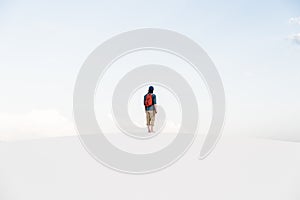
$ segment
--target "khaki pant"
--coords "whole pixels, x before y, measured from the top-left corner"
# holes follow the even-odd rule
[[[147,126],[152,125],[150,126],[154,126],[155,116],[155,111],[151,110],[147,111],[146,112],[146,118]]]

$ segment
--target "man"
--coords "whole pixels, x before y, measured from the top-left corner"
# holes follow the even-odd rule
[[[153,94],[154,88],[153,86],[150,86],[148,90],[148,92],[144,97],[144,102],[146,117],[147,125],[149,134],[154,132],[153,129],[155,118],[155,114],[157,113],[156,96],[157,95]]]

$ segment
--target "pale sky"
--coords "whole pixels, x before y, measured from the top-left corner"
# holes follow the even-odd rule
[[[227,99],[227,114],[224,134],[269,137],[296,141],[300,141],[300,127],[298,123],[300,119],[299,87],[300,81],[300,4],[297,0],[237,1],[103,1],[31,1],[5,0],[0,2],[0,89],[1,93],[0,106],[0,140],[21,139],[28,137],[72,135],[74,131],[72,117],[72,93],[77,74],[83,62],[94,49],[104,41],[117,34],[134,29],[148,27],[170,29],[186,35],[201,45],[213,60],[222,78]],[[197,90],[198,85],[196,81],[192,86]]]

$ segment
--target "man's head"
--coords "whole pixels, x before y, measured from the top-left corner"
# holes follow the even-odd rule
[[[149,93],[153,93],[154,89],[153,85],[152,87],[151,85],[148,90]]]

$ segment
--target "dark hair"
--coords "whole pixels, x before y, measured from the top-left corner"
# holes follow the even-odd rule
[[[148,90],[148,93],[153,93],[154,89],[153,85],[152,87],[151,85]]]

